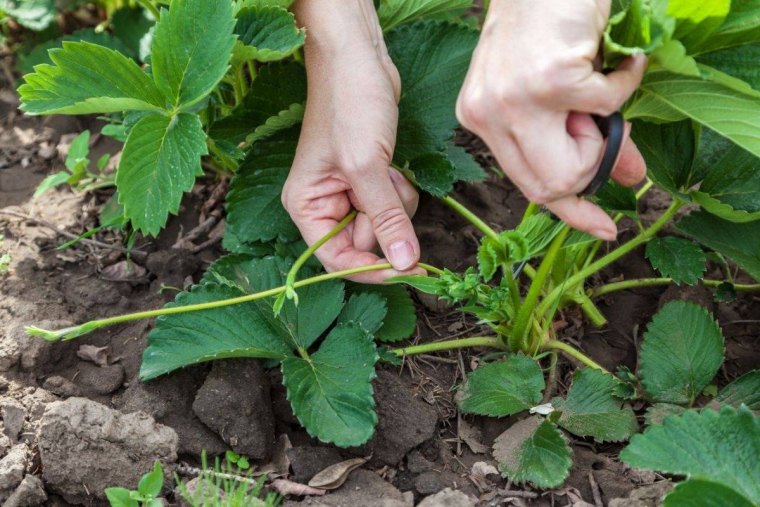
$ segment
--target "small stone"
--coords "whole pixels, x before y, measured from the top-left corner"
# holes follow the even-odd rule
[[[74,383],[63,377],[55,375],[47,378],[43,384],[43,388],[58,396],[64,397],[81,396],[82,392],[80,388]]]
[[[49,160],[55,157],[57,151],[55,146],[48,142],[44,140],[39,146],[38,155],[45,160]]]
[[[0,491],[6,491],[15,489],[21,482],[23,478],[26,466],[28,447],[24,444],[19,444],[12,447],[8,453],[0,461]]]
[[[428,471],[419,475],[414,481],[415,490],[422,495],[428,495],[436,493],[450,486],[454,486],[460,478],[459,476],[451,472],[447,471],[440,472],[436,471]]]
[[[274,429],[274,418],[272,413],[268,377],[259,362],[253,359],[216,360],[204,383],[198,391],[193,406],[193,411],[204,424],[214,431],[238,453],[256,459],[267,459],[275,442]]]
[[[77,384],[84,390],[97,394],[106,395],[114,392],[120,388],[123,383],[125,378],[125,374],[123,366],[118,363],[106,366],[100,366],[87,362],[79,362],[79,374],[76,379]]]
[[[41,480],[36,475],[26,475],[20,484],[3,505],[3,507],[31,507],[41,505],[48,500]]]
[[[5,399],[0,402],[0,418],[1,416],[4,424],[4,434],[14,443],[18,442],[18,437],[22,430],[27,414],[25,409],[17,401],[10,399]]]
[[[465,494],[460,491],[457,491],[447,488],[439,492],[422,500],[417,507],[475,507],[475,502]]]
[[[417,474],[425,472],[430,470],[434,466],[433,463],[426,459],[422,453],[417,450],[412,450],[407,457],[407,469],[412,473]]]
[[[342,458],[336,449],[331,447],[313,446],[297,446],[287,450],[286,453],[293,471],[293,481],[306,484],[316,474],[331,465],[340,462]]]

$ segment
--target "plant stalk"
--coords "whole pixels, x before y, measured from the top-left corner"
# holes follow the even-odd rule
[[[575,359],[587,366],[593,368],[598,369],[606,373],[610,373],[607,370],[578,350],[568,344],[565,343],[558,340],[549,340],[541,344],[543,348],[558,350]]]
[[[606,284],[589,291],[589,296],[594,298],[603,296],[610,293],[623,290],[656,286],[667,285],[673,282],[672,278],[666,278],[647,278],[628,280]],[[738,292],[760,292],[760,284],[733,284],[733,288]],[[708,287],[715,288],[726,281],[720,280],[705,279],[700,282]]]
[[[390,350],[390,352],[400,357],[412,355],[422,354],[439,351],[451,350],[472,347],[486,347],[495,348],[501,350],[506,350],[506,346],[500,338],[496,337],[472,337],[468,338],[440,341],[405,347]]]
[[[442,201],[462,216],[485,235],[498,242],[499,241],[499,237],[498,233],[484,222],[474,213],[468,209],[463,205],[448,195],[441,198]]]

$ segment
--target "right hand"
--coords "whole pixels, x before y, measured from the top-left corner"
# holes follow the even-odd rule
[[[359,212],[355,220],[315,252],[327,271],[337,271],[386,261],[373,252],[378,245],[394,269],[364,273],[350,278],[364,283],[381,283],[389,276],[425,272],[415,267],[419,259],[420,249],[410,218],[417,209],[418,195],[412,184],[390,166],[395,145],[400,89],[399,75],[387,52],[374,8],[370,1],[303,0],[296,5],[296,17],[308,29],[305,50],[308,84],[308,94],[303,124],[294,162],[282,193],[282,202],[309,246],[323,237],[354,208]]]
[[[636,89],[642,78],[647,62],[642,54],[628,59],[606,76],[595,69],[600,43],[610,11],[610,0],[493,0],[457,104],[457,116],[462,125],[481,137],[493,152],[504,172],[529,200],[544,205],[571,226],[606,240],[614,240],[617,233],[616,225],[602,209],[577,195],[588,185],[597,170],[604,142],[601,133],[591,118],[592,114],[607,116],[618,110]],[[627,135],[619,160],[611,176],[622,185],[631,186],[642,180],[646,173],[644,160]]]

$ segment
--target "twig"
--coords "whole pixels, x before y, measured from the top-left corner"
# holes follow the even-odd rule
[[[602,500],[601,493],[598,485],[596,482],[592,471],[588,471],[588,477],[592,492],[594,500],[595,507],[604,507]]]
[[[127,249],[117,245],[113,245],[86,238],[79,239],[80,236],[61,229],[55,225],[47,221],[29,216],[21,213],[0,209],[0,214],[4,214],[10,216],[33,222],[52,230],[62,236],[71,239],[78,239],[80,243],[107,249],[114,250],[126,253],[137,254],[147,254],[144,251],[136,249]]]
[[[539,497],[538,493],[533,492],[529,491],[511,490],[499,490],[498,493],[500,496],[507,497],[523,498],[534,499]]]
[[[219,472],[212,470],[204,470],[196,467],[192,467],[184,463],[180,463],[177,467],[177,472],[181,475],[196,477],[204,475],[208,475],[216,478],[233,480],[235,481],[255,485],[259,484],[257,480],[233,474]]]

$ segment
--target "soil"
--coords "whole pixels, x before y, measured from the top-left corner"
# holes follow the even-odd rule
[[[232,449],[257,459],[257,464],[276,463],[293,481],[306,482],[317,472],[334,463],[357,456],[371,457],[342,487],[322,497],[289,497],[284,505],[412,505],[427,496],[446,491],[424,505],[471,505],[519,505],[593,505],[597,495],[605,504],[631,495],[662,478],[629,469],[615,459],[621,445],[601,445],[581,439],[571,441],[576,461],[565,487],[547,493],[513,487],[497,475],[477,473],[484,464],[495,465],[489,451],[494,441],[517,418],[462,417],[456,413],[453,392],[477,361],[473,351],[450,352],[407,359],[401,367],[382,367],[375,384],[380,420],[376,437],[360,449],[340,449],[320,443],[301,430],[289,408],[276,370],[268,371],[250,360],[192,367],[144,384],[136,379],[151,322],[138,322],[102,330],[73,341],[51,344],[24,336],[23,325],[57,328],[95,318],[159,307],[173,298],[174,290],[198,280],[204,268],[221,253],[210,226],[193,238],[194,230],[221,208],[219,182],[201,180],[157,241],[138,240],[134,272],[124,269],[124,252],[101,245],[120,245],[113,233],[97,234],[97,243],[83,243],[66,250],[55,249],[66,238],[57,231],[78,235],[97,224],[97,214],[109,192],[81,195],[63,187],[33,199],[34,189],[46,175],[63,167],[56,148],[86,127],[98,132],[96,120],[65,117],[34,118],[18,115],[16,98],[6,89],[0,90],[0,233],[6,238],[0,248],[11,255],[10,270],[0,277],[0,404],[4,436],[0,441],[0,499],[24,497],[33,505],[104,505],[101,482],[80,475],[75,483],[65,468],[79,466],[66,458],[81,446],[88,448],[86,469],[117,482],[148,471],[152,458],[162,458],[171,470],[175,461],[195,466],[203,449],[213,455]],[[760,364],[760,350],[755,346],[760,332],[760,298],[746,295],[731,303],[715,303],[699,289],[651,288],[613,294],[599,305],[610,322],[600,330],[590,327],[575,309],[562,314],[562,338],[574,342],[605,367],[636,366],[636,347],[647,322],[663,301],[681,297],[710,303],[726,335],[727,360],[718,380],[720,385]],[[424,197],[415,223],[426,262],[458,270],[474,264],[478,237],[474,228],[440,202]],[[498,229],[516,225],[527,203],[507,181],[492,173],[486,183],[457,186],[454,196]],[[477,333],[479,326],[459,312],[418,296],[420,320],[413,343]],[[603,279],[654,275],[640,251],[605,271]],[[147,433],[166,436],[154,457],[141,444],[144,428],[155,428]],[[487,167],[494,162],[478,141],[463,134],[460,139]],[[95,135],[91,143],[95,155],[118,152],[118,143]],[[573,365],[562,362],[559,391],[567,387]],[[80,435],[81,414],[90,413],[89,433]],[[98,421],[111,421],[109,430],[98,433]],[[633,225],[623,223],[623,238],[633,232]],[[658,208],[656,199],[644,203],[645,208]]]

